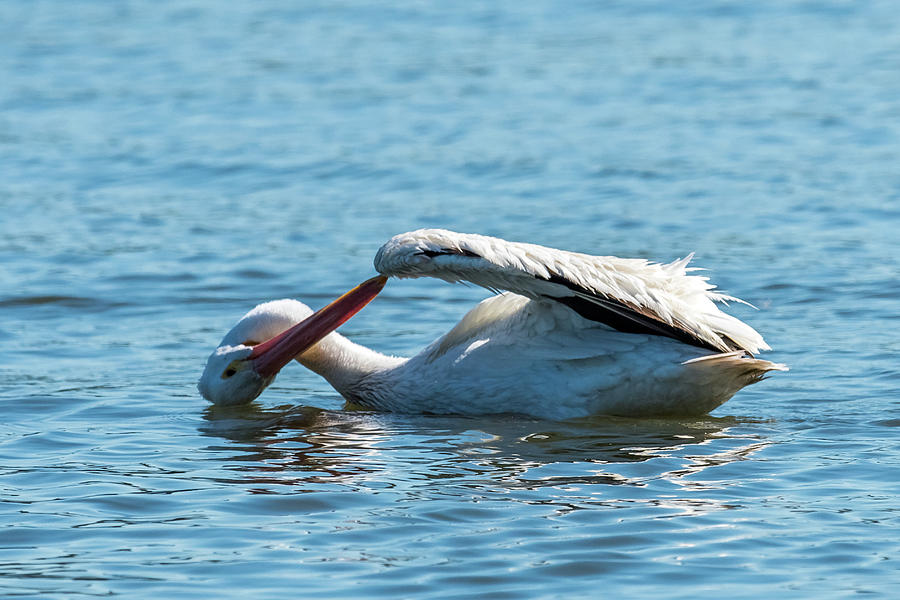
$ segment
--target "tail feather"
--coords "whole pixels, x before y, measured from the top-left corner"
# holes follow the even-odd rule
[[[773,371],[786,371],[790,369],[785,365],[751,357],[741,350],[732,352],[709,355],[700,357],[686,361],[681,364],[703,371],[700,375],[711,380],[729,379],[738,389],[757,382],[765,378],[767,373]]]

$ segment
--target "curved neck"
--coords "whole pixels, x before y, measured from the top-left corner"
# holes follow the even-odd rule
[[[384,355],[351,341],[337,333],[331,333],[315,345],[297,357],[296,360],[309,369],[324,377],[339,393],[346,396],[345,392],[355,386],[364,378],[372,373],[393,367],[405,361],[406,359]]]

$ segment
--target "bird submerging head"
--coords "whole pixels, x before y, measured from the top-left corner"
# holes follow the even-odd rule
[[[728,400],[739,390],[786,366],[755,358],[753,354],[770,348],[753,328],[720,310],[716,303],[741,300],[715,292],[707,278],[691,274],[690,256],[665,265],[638,259],[588,255],[478,235],[427,229],[396,235],[377,251],[374,263],[379,274],[315,313],[297,300],[280,300],[261,304],[245,315],[225,337],[210,357],[198,386],[202,395],[212,403],[230,405],[252,402],[271,382],[279,370],[293,359],[323,376],[348,402],[372,409],[402,412],[473,415],[514,413],[553,420],[593,415],[652,416],[705,414]],[[427,277],[475,284],[498,293],[475,306],[454,328],[411,358],[390,357],[359,345],[333,331],[375,297],[389,278]]]

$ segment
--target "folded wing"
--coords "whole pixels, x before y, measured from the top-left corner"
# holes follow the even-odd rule
[[[427,229],[396,235],[378,250],[375,260],[375,268],[384,275],[400,277],[434,277],[453,282],[468,282],[495,291],[504,290],[540,301],[563,303],[586,319],[603,324],[620,331],[665,336],[698,347],[720,352],[741,351],[752,353],[770,348],[753,328],[720,310],[716,303],[741,300],[716,292],[706,277],[694,275],[688,266],[691,256],[666,264],[607,256],[594,256],[472,234],[462,234],[443,230]]]

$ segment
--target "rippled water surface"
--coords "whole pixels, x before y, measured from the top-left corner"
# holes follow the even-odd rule
[[[76,598],[94,596],[405,598],[804,597],[890,596],[899,589],[900,315],[900,12],[894,2],[754,2],[226,3],[198,0],[185,2],[0,2],[0,513],[0,597]],[[207,354],[233,322],[257,301],[295,296],[316,307],[372,274],[371,257],[389,235],[425,226],[477,232],[593,253],[671,260],[693,251],[718,285],[758,306],[729,309],[761,330],[790,370],[744,391],[706,418],[686,420],[588,419],[556,423],[517,417],[463,418],[348,412],[325,381],[294,365],[255,403],[242,409],[212,410],[194,388]],[[397,281],[342,330],[355,340],[391,353],[410,354],[447,329],[486,292],[433,281]]]

